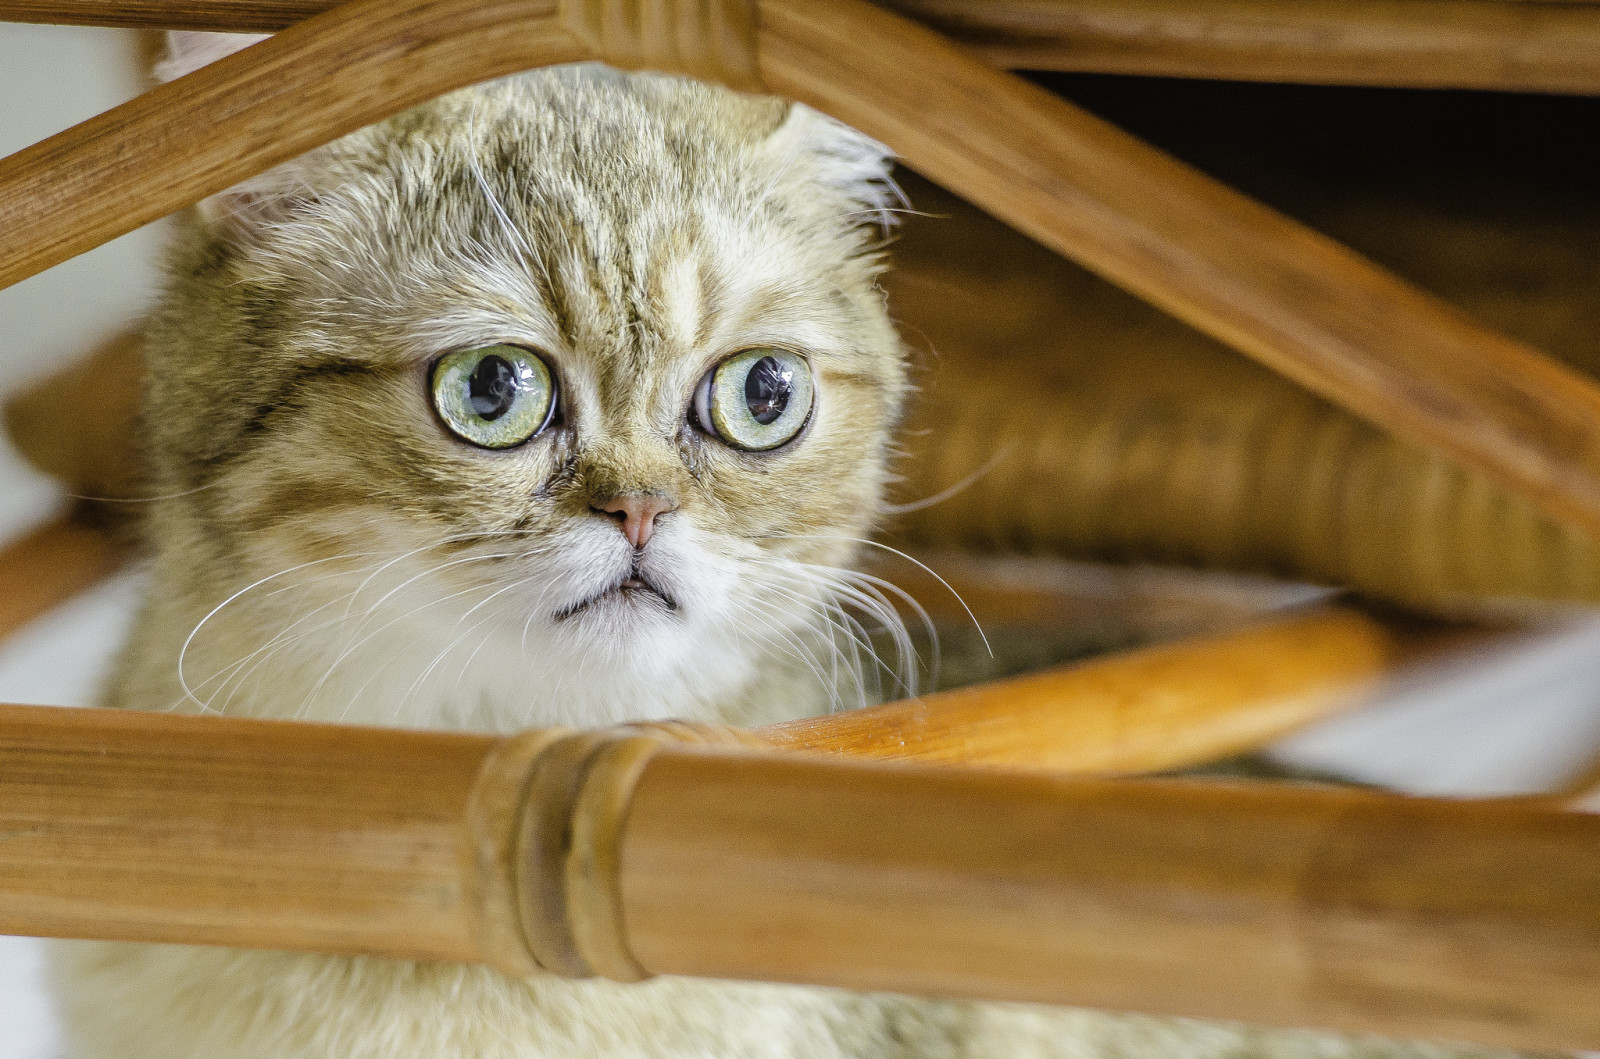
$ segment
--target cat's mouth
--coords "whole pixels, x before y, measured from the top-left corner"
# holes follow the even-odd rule
[[[554,615],[554,620],[558,622],[566,620],[597,606],[617,601],[627,605],[639,605],[660,607],[669,613],[676,612],[678,605],[675,599],[635,566],[626,576],[607,588],[559,610]]]

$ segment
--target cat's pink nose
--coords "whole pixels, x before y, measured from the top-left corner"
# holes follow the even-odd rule
[[[643,548],[653,534],[657,517],[676,509],[676,504],[662,496],[646,493],[630,493],[618,495],[591,505],[594,510],[604,513],[616,519],[622,532],[636,550]]]

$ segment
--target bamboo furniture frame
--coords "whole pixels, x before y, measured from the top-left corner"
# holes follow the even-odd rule
[[[1252,788],[1192,781],[1110,781],[884,765],[692,745],[698,733],[634,728],[584,733],[533,731],[512,739],[108,711],[0,707],[0,793],[9,839],[0,849],[0,930],[484,962],[516,975],[542,970],[627,981],[662,973],[769,979],[974,997],[1074,1003],[1561,1048],[1600,1042],[1592,984],[1600,970],[1600,913],[1594,867],[1600,819],[1533,802],[1457,803],[1345,790]]]
[[[1539,803],[1441,803],[1362,792],[1068,778],[1027,772],[1155,768],[1251,742],[1369,693],[1372,682],[1429,640],[1357,611],[1335,608],[1223,639],[869,713],[746,733],[675,725],[495,738],[194,718],[0,707],[0,928],[16,932],[365,952],[634,979],[650,973],[714,974],[1341,1026],[1536,1047],[1600,1047],[1600,822]],[[539,0],[356,0],[342,5],[228,0],[0,0],[0,19],[284,30],[275,37],[0,162],[0,285],[7,285],[391,112],[449,89],[532,66],[588,58],[695,73],[808,101],[886,141],[918,169],[1040,241],[1386,429],[1473,467],[1586,533],[1600,532],[1600,386],[1524,345],[1493,333],[1365,260],[894,13],[853,0],[728,0],[709,7]],[[1272,77],[1313,51],[1307,79],[1593,91],[1595,8],[1495,0],[1307,6],[1278,46],[1252,51],[1224,32],[1204,46],[1151,46],[1202,15],[1176,3],[1132,33],[1138,0],[985,8],[907,0],[905,8],[968,33],[992,62],[1086,54],[1099,68]],[[1162,712],[1161,679],[1194,689],[1182,652],[1237,677],[1239,650],[1275,664],[1264,683],[1213,680],[1214,708]],[[1452,36],[1418,67],[1416,29],[1429,11],[1447,17]],[[1101,56],[1065,46],[1084,11],[1100,13]],[[822,753],[965,762],[960,770],[824,760]],[[1309,47],[1317,21],[1357,29],[1333,49]],[[1242,3],[1212,9],[1210,26],[1246,26],[1255,15]],[[1233,975],[1212,974],[1217,950],[1237,954]]]
[[[946,34],[989,63],[1003,68],[1208,77],[1308,83],[1580,93],[1600,91],[1600,12],[1580,0],[1305,0],[1292,4],[1265,4],[1248,0],[893,0],[885,5]],[[22,22],[272,33],[332,8],[336,0],[145,0],[135,4],[114,4],[101,0],[8,0],[5,18]]]

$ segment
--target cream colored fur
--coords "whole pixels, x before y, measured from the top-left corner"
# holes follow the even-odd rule
[[[808,109],[672,79],[581,68],[533,73],[453,94],[322,149],[206,203],[173,258],[171,288],[151,334],[148,430],[157,481],[150,594],[106,700],[121,707],[491,730],[672,716],[754,722],[856,703],[872,693],[842,605],[885,609],[847,565],[875,521],[905,384],[899,346],[877,288],[879,224],[894,198],[883,149]],[[75,1059],[767,1059],[1028,1057],[1431,1054],[1430,1049],[1062,1011],[859,996],[803,988],[671,980],[635,985],[507,978],[479,968],[215,949],[61,943],[53,969]],[[520,449],[489,453],[450,437],[429,408],[427,364],[440,352],[499,342],[523,343],[549,357],[565,394],[556,425]],[[733,452],[685,421],[694,384],[721,355],[757,344],[803,350],[817,374],[817,412],[798,441],[769,455]],[[618,600],[562,620],[560,608],[624,577],[633,551],[594,502],[628,490],[652,490],[675,501],[639,560],[681,603],[674,613]],[[226,49],[190,36],[168,67],[173,75]]]

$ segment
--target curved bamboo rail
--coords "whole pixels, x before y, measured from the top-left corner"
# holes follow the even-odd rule
[[[936,33],[858,0],[763,0],[754,7],[754,70],[767,89],[814,105],[886,141],[916,168],[1027,234],[1399,436],[1439,449],[1522,493],[1557,517],[1600,533],[1600,387],[1521,344],[1494,334],[1333,242],[1195,172],[1049,93],[989,68]],[[531,66],[590,57],[596,52],[567,31],[557,4],[542,0],[353,0],[0,162],[0,285],[18,280],[378,118],[455,87]],[[637,40],[611,57],[640,58]],[[119,192],[125,179],[141,188],[134,200]]]
[[[773,724],[742,735],[772,749],[846,755],[861,758],[1096,774],[1148,772],[1186,767],[1257,748],[1313,722],[1374,701],[1409,665],[1482,638],[1483,634],[1457,629],[1410,626],[1347,607],[1317,607],[1233,631],[1109,656],[1051,670],[879,706]]]
[[[957,39],[990,64],[1006,68],[1355,85],[1579,93],[1600,93],[1600,11],[1581,3],[1534,4],[1516,0],[1302,0],[1267,5],[1253,0],[885,0],[885,5]],[[98,0],[0,0],[0,20],[65,24],[256,32],[278,31],[334,6],[332,0],[142,0],[113,4]]]
[[[517,975],[543,970],[630,980],[659,973],[753,978],[954,996],[1080,1004],[1550,1048],[1600,1045],[1600,819],[1529,802],[1438,802],[1349,790],[1247,787],[1179,781],[1099,781],[864,764],[673,744],[658,731],[532,732],[512,739],[104,711],[0,707],[0,931],[483,962]]]

